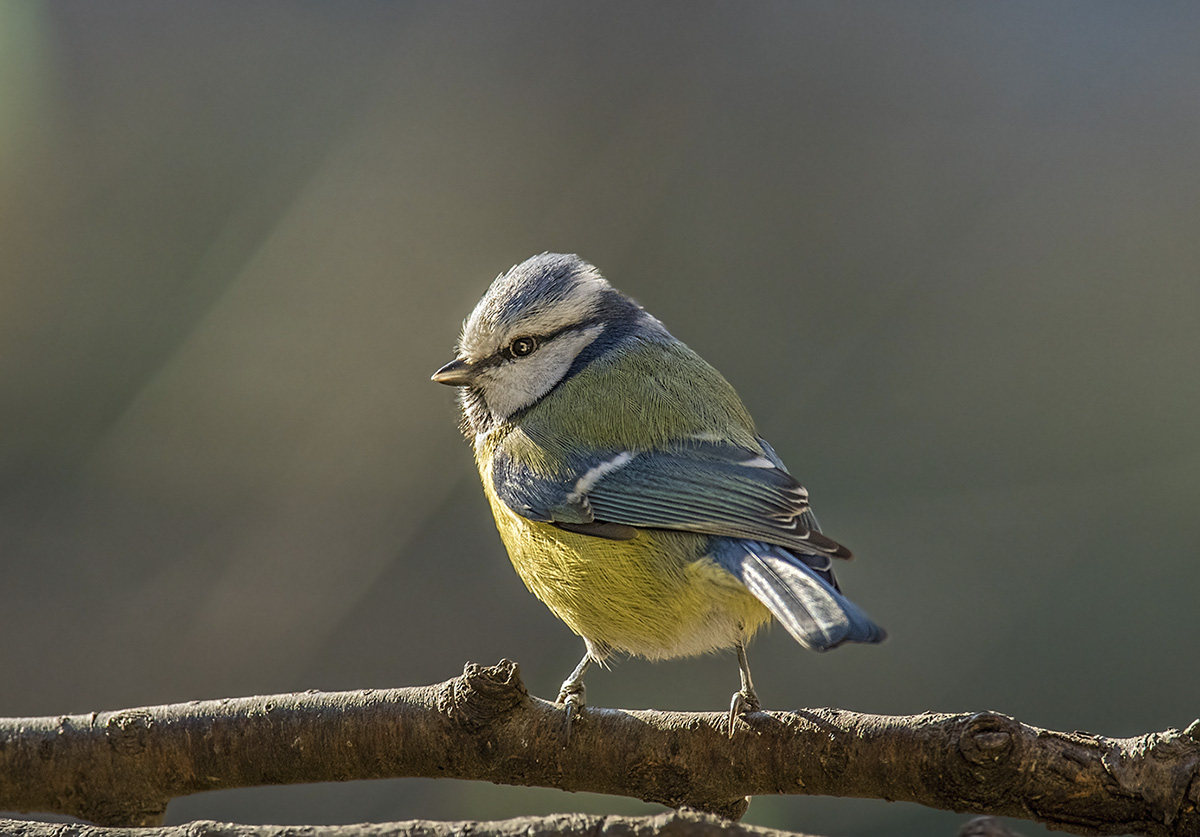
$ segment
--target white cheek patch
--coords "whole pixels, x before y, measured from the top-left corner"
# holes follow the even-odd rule
[[[531,355],[502,363],[481,375],[480,385],[489,409],[497,417],[503,419],[532,404],[548,392],[563,378],[578,355],[603,332],[602,324],[577,331],[564,333],[540,347]]]

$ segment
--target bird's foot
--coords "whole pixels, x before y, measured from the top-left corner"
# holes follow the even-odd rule
[[[759,711],[761,707],[759,700],[753,689],[742,688],[732,696],[728,719],[728,737],[733,738],[737,719],[749,713]]]
[[[572,727],[576,719],[581,716],[586,704],[585,699],[586,689],[582,682],[569,680],[564,682],[556,699],[556,703],[563,705],[566,711],[566,718],[563,735],[563,748],[569,744]]]

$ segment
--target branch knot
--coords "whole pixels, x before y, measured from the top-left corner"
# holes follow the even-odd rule
[[[494,666],[486,667],[473,663],[466,664],[462,675],[444,683],[439,691],[437,704],[440,711],[464,729],[474,731],[492,724],[498,718],[515,708],[528,698],[528,692],[520,678],[519,667],[515,662],[504,659]]]
[[[1015,742],[1019,732],[1019,725],[1011,718],[994,713],[984,712],[976,714],[969,718],[959,742],[959,749],[964,758],[976,765],[983,767],[997,766],[1008,759],[1015,748]]]
[[[118,712],[112,715],[105,724],[105,734],[114,750],[123,754],[132,755],[144,751],[148,744],[148,737],[155,726],[153,716],[145,710],[132,709]]]

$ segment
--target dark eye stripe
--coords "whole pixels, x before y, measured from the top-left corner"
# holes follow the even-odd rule
[[[541,335],[528,335],[516,338],[498,352],[493,362],[500,362],[504,360],[513,360],[530,355],[537,349],[554,339],[567,332],[585,329],[595,324],[597,320],[585,320],[585,321],[565,326],[547,334]],[[531,341],[533,345],[528,351],[521,352],[517,350],[516,346],[524,341]]]

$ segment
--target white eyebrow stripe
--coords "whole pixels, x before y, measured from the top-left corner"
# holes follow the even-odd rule
[[[573,490],[568,496],[568,500],[573,503],[577,503],[583,500],[584,495],[604,476],[625,466],[635,457],[635,453],[625,451],[609,460],[602,462],[585,472],[576,482]]]
[[[562,297],[534,302],[517,311],[510,310],[504,299],[493,299],[490,289],[465,322],[459,341],[461,353],[476,360],[491,356],[515,337],[548,335],[592,320],[608,285],[599,274],[593,271],[581,273]]]
[[[506,330],[506,335],[511,336],[533,335],[538,336],[550,334],[587,322],[593,315],[595,308],[593,304],[570,300],[553,307],[525,315],[516,323],[509,326]]]

